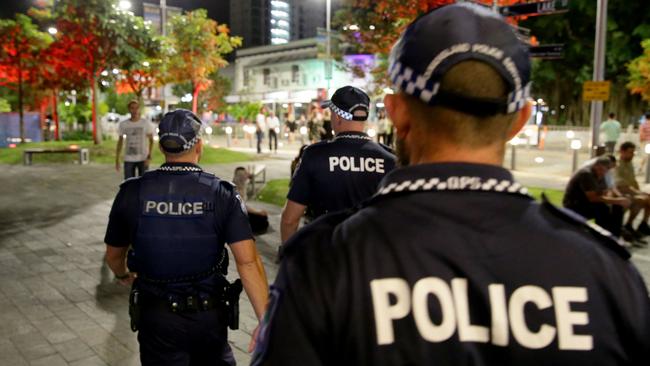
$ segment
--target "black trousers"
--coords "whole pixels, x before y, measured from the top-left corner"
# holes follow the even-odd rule
[[[277,138],[277,134],[275,130],[275,129],[270,128],[272,129],[269,129],[269,148],[270,152],[272,150],[277,151],[278,142]]]
[[[171,312],[168,308],[160,306],[152,306],[141,309],[140,329],[138,335],[141,362],[143,366],[231,366],[236,365],[232,351],[227,341],[227,333],[226,314],[224,310],[214,310],[194,312],[180,314]]]
[[[622,206],[618,205],[610,205],[603,203],[592,203],[590,204],[577,206],[567,207],[568,208],[588,219],[595,219],[596,224],[611,232],[615,237],[620,237],[623,223],[624,210]]]
[[[124,179],[127,179],[133,177],[140,176],[145,172],[147,168],[145,165],[145,161],[141,161],[137,162],[124,162]]]

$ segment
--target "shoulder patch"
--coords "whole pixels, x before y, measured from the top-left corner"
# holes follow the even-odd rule
[[[557,207],[551,203],[543,193],[542,195],[542,207],[555,216],[579,227],[587,231],[601,244],[608,249],[614,252],[622,258],[628,261],[631,256],[620,240],[614,236],[607,230],[593,223],[589,222],[582,216],[572,211],[565,208]]]

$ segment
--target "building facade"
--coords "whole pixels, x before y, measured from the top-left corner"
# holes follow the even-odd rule
[[[375,63],[374,57],[369,55],[360,55],[348,56],[341,62],[332,61],[331,79],[328,79],[327,60],[323,53],[324,45],[324,37],[319,37],[289,42],[285,44],[273,45],[238,50],[235,62],[230,67],[233,89],[230,96],[225,99],[230,103],[243,102],[259,102],[272,105],[280,105],[290,103],[306,103],[327,99],[336,89],[345,85],[353,85],[368,90],[375,88],[370,77],[362,78],[357,77],[349,70],[353,66],[371,69]]]

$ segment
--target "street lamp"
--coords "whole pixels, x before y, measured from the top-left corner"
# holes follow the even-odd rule
[[[48,28],[48,33],[52,35],[56,35],[58,32],[57,28],[56,28],[52,26]]]
[[[307,127],[303,126],[301,126],[299,130],[300,134],[301,141],[301,145],[304,145],[305,141],[305,136],[307,135],[308,131]]]
[[[581,140],[577,139],[573,139],[570,144],[570,147],[573,151],[573,155],[572,172],[574,172],[577,170],[578,160],[578,153],[582,146]]]

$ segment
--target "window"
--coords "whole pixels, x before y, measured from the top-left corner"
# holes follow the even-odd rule
[[[270,84],[270,69],[266,68],[264,69],[263,70],[263,84],[267,86],[271,85]]]
[[[300,81],[300,69],[298,65],[292,65],[291,71],[292,69],[292,75],[291,79],[292,83],[299,83]]]

